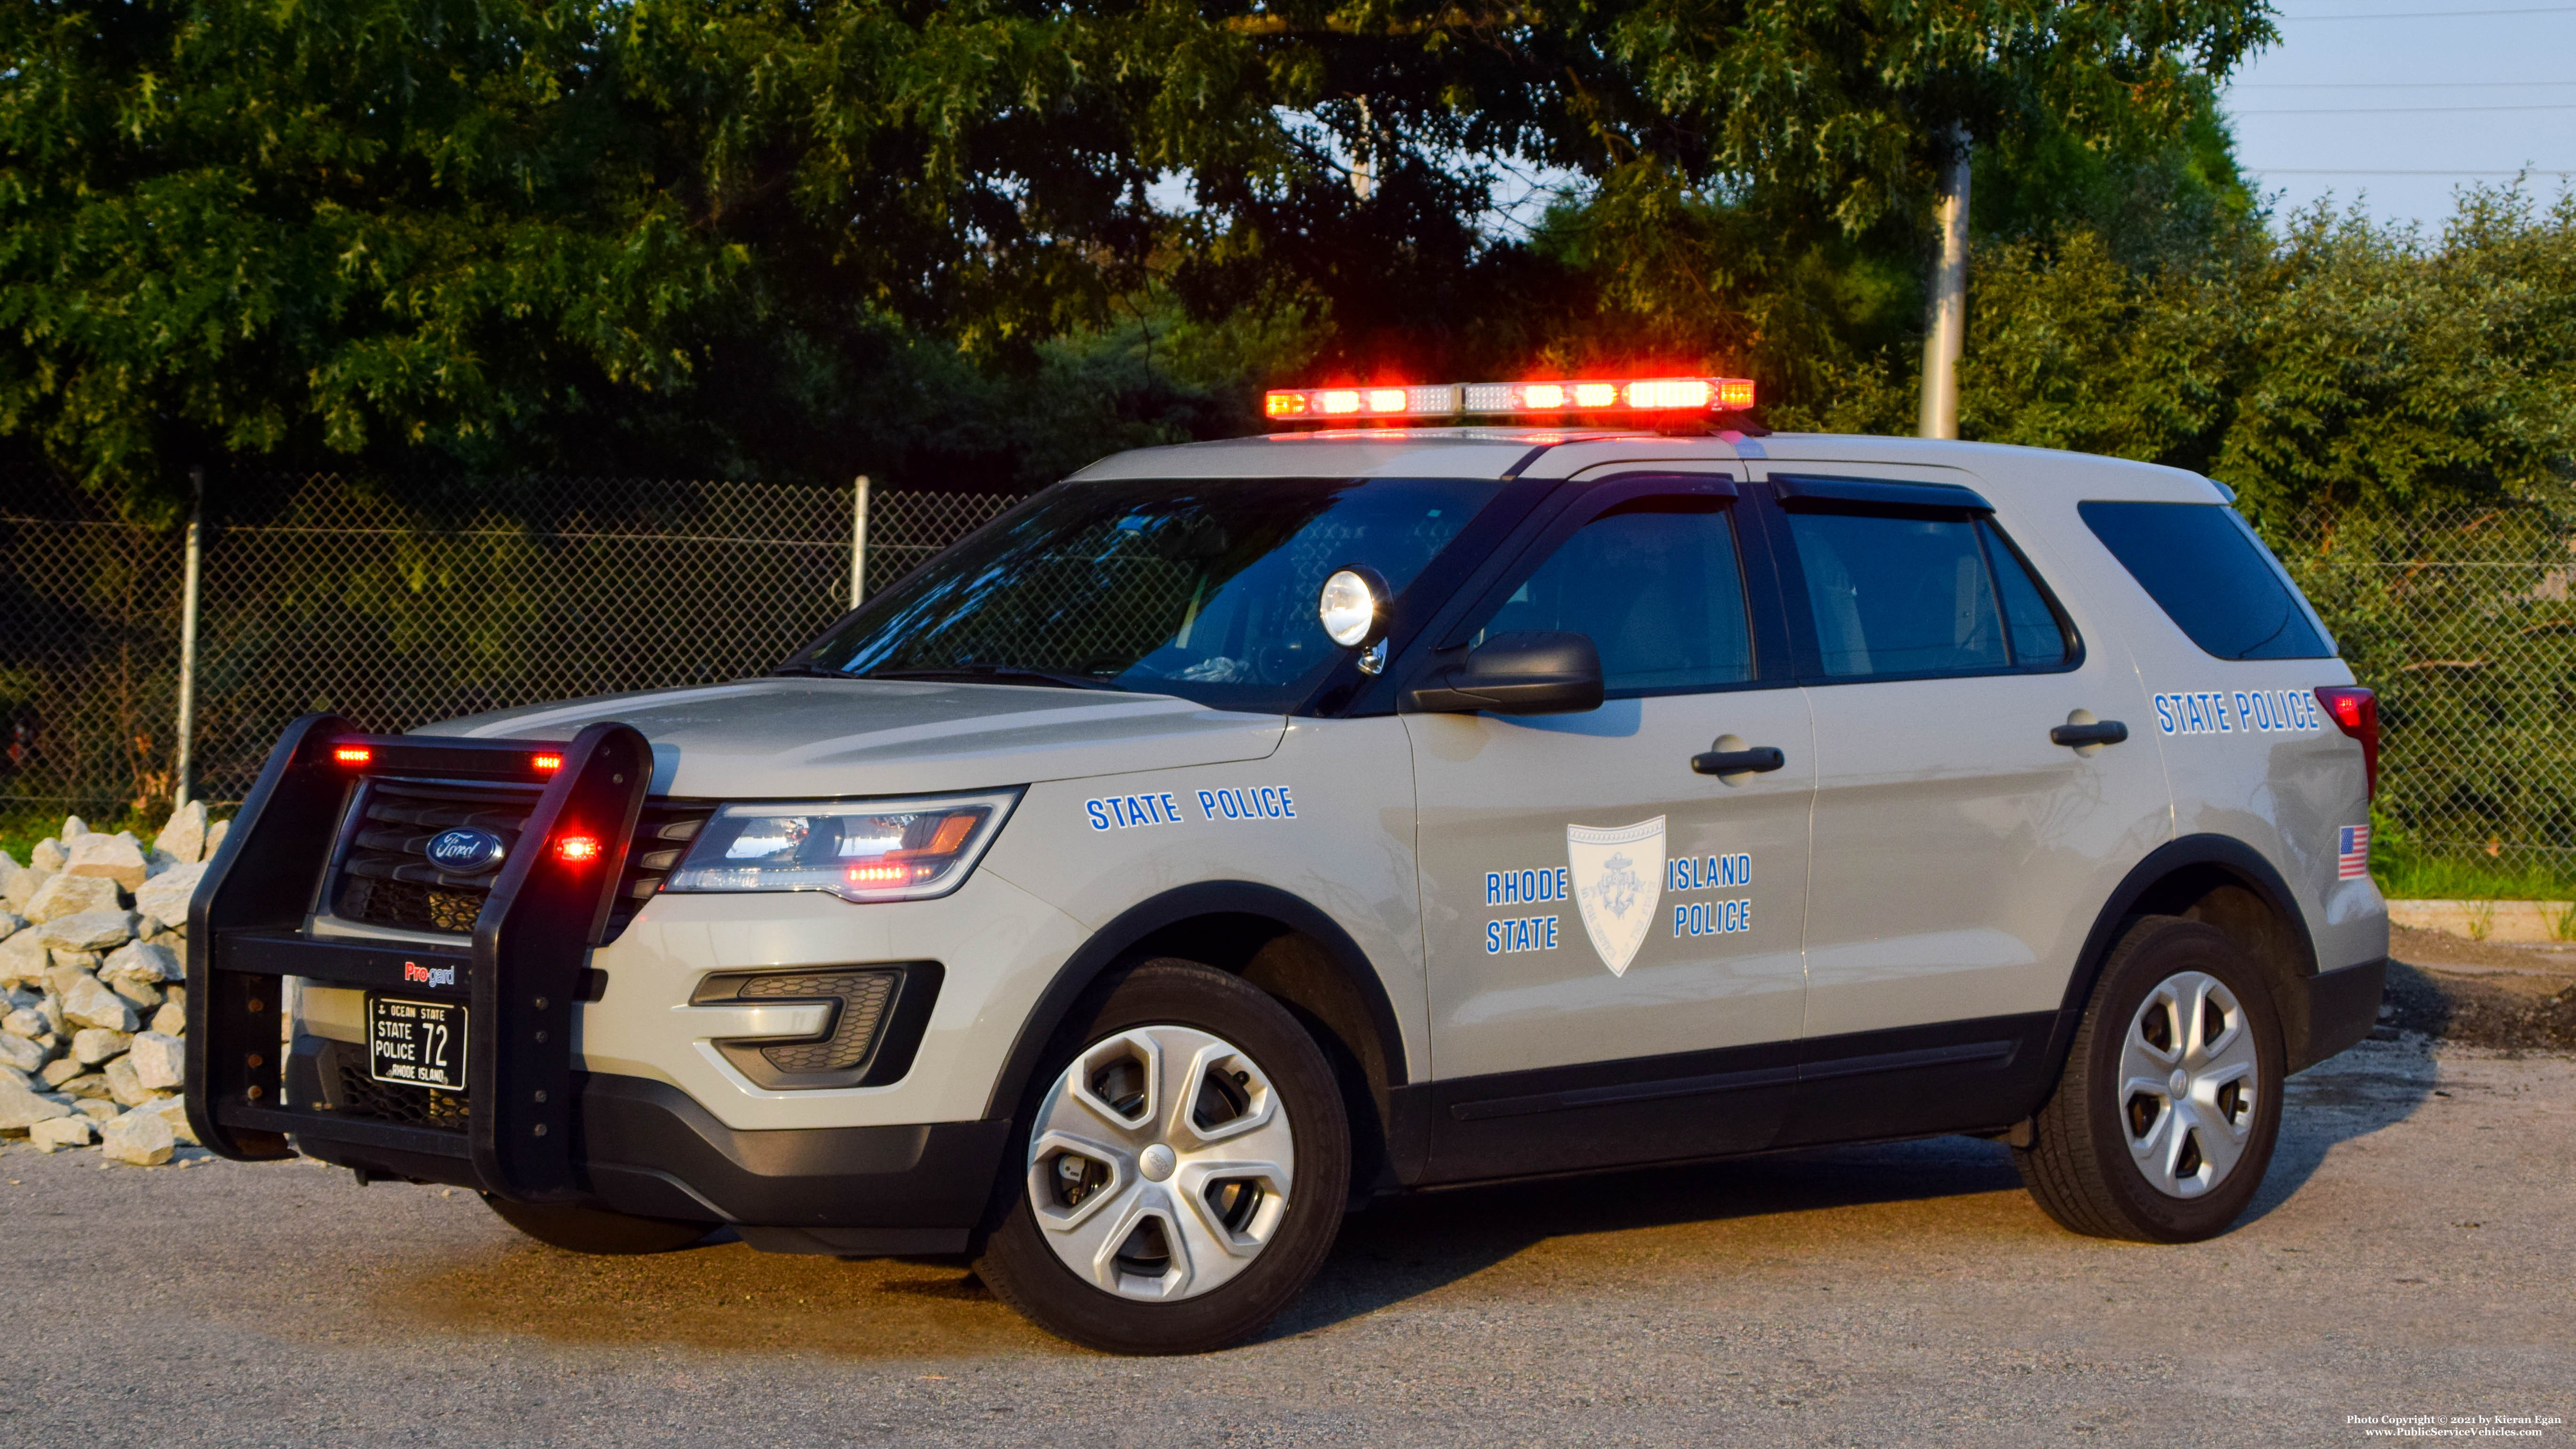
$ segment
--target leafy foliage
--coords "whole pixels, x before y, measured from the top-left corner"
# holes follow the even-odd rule
[[[1224,4],[696,0],[25,0],[0,16],[0,434],[95,486],[166,501],[184,464],[206,458],[506,473],[530,468],[808,477],[913,468],[1006,487],[1075,443],[992,418],[1057,419],[1066,380],[1113,400],[1106,442],[1191,436],[1236,415],[1252,378],[1139,365],[1135,342],[1174,315],[1242,334],[1211,351],[1343,368],[1481,369],[1598,347],[1595,319],[1653,319],[1642,335],[1676,358],[1769,348],[1812,372],[1904,325],[1913,212],[1956,123],[1982,136],[2054,135],[2076,151],[2153,144],[2207,112],[2203,86],[2268,34],[2259,1],[1594,0],[1561,8],[1403,0]],[[1539,246],[1501,241],[1484,222],[1497,167],[1528,161],[1598,183]],[[1155,186],[1186,185],[1189,215],[1157,209]]]

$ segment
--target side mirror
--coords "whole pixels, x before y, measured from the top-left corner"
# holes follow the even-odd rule
[[[1581,712],[1598,708],[1604,701],[1604,681],[1596,647],[1588,636],[1578,632],[1534,631],[1494,635],[1445,672],[1434,674],[1404,694],[1404,707],[1412,712],[1490,712],[1520,715]]]

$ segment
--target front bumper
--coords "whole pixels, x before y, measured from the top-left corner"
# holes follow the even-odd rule
[[[680,1089],[648,1078],[576,1072],[572,1171],[580,1202],[642,1217],[733,1224],[748,1243],[765,1250],[853,1255],[934,1254],[963,1252],[985,1209],[1011,1135],[1008,1120],[833,1128],[744,1130],[727,1127]],[[301,1126],[294,1143],[306,1155],[373,1175],[480,1188],[459,1133],[346,1121]],[[307,1035],[299,1040],[288,1069],[288,1093],[296,1101],[326,1101],[329,1081],[356,1045]]]
[[[627,726],[594,724],[569,743],[360,736],[333,716],[310,716],[288,729],[246,802],[191,909],[187,1105],[193,1131],[215,1153],[244,1160],[303,1154],[377,1174],[465,1186],[520,1202],[586,1203],[638,1215],[736,1224],[756,1247],[855,1254],[959,1251],[984,1212],[1011,1125],[1000,1120],[869,1127],[734,1129],[665,1082],[579,1070],[576,1009],[602,982],[588,963],[602,936],[652,769],[646,741]],[[304,931],[357,778],[371,772],[438,780],[527,780],[535,754],[553,757],[516,849],[499,872],[473,926],[470,949],[314,938]],[[349,1055],[365,1048],[283,1027],[289,981],[350,990],[381,990],[468,1007],[462,1094],[406,1088],[424,1111],[351,1100]],[[551,848],[571,835],[589,838],[586,854]]]

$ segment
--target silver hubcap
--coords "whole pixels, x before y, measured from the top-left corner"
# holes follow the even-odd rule
[[[1151,1025],[1124,1031],[1089,1047],[1059,1076],[1040,1107],[1028,1163],[1029,1198],[1045,1239],[1069,1270],[1106,1291],[1145,1300],[1177,1300],[1212,1291],[1243,1271],[1275,1235],[1289,1208],[1295,1147],[1289,1118],[1264,1071],[1245,1052],[1216,1036],[1187,1026]]]
[[[2239,1002],[2224,984],[2203,972],[2181,972],[2160,983],[2136,1011],[2124,1039],[2120,1062],[2120,1113],[2130,1152],[2151,1185],[2168,1196],[2187,1199],[2205,1194],[2225,1180],[2242,1157],[2254,1129],[2260,1087],[2253,1036]]]

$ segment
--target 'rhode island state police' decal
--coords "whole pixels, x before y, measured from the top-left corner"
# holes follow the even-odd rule
[[[1574,892],[1588,935],[1601,959],[1614,976],[1623,976],[1655,921],[1665,876],[1665,817],[1623,827],[1603,828],[1568,825],[1567,847]]]

